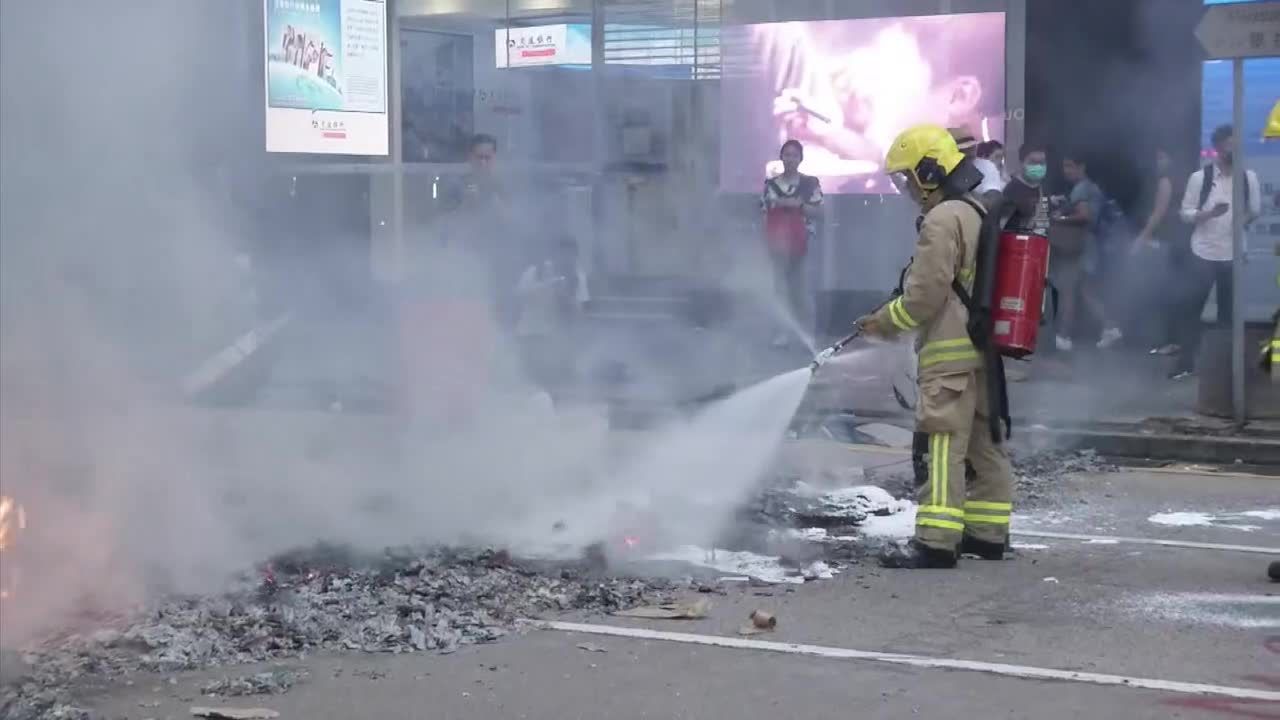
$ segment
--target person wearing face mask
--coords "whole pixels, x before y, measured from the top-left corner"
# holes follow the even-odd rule
[[[1007,395],[1003,392],[1003,367],[998,358],[984,360],[983,328],[971,328],[970,306],[983,279],[979,275],[979,244],[988,215],[975,193],[983,177],[945,128],[920,124],[901,133],[888,151],[884,166],[895,186],[922,211],[913,259],[903,276],[901,294],[873,313],[859,319],[856,324],[867,337],[891,338],[915,332],[918,355],[916,433],[927,436],[927,470],[920,479],[914,539],[907,544],[890,546],[880,558],[886,567],[913,569],[954,568],[961,553],[976,555],[986,560],[1002,560],[1008,540],[1013,488],[1012,471],[1003,443],[1008,425]],[[966,463],[974,470],[971,477],[966,476]]]
[[[1044,148],[1036,144],[1026,143],[1019,150],[1020,172],[1010,180],[1004,189],[1005,208],[1012,211],[1004,226],[1006,230],[1047,234],[1048,216],[1048,203],[1042,185],[1047,173],[1047,156]]]

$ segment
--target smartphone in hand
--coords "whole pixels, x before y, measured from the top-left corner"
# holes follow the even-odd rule
[[[1226,214],[1230,209],[1230,204],[1226,202],[1221,202],[1213,207],[1213,217],[1220,217]]]

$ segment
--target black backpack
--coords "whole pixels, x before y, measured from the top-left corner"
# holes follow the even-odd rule
[[[1203,180],[1197,210],[1203,210],[1207,202],[1215,183],[1216,167],[1211,163],[1204,166],[1203,171]],[[1245,174],[1244,193],[1245,205],[1248,206],[1250,202],[1250,195],[1251,191],[1247,171]]]

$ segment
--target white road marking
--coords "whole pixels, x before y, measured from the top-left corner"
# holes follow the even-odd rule
[[[1067,681],[1099,685],[1129,687],[1196,695],[1212,695],[1254,700],[1280,701],[1280,692],[1255,689],[1094,673],[956,659],[857,650],[824,646],[775,642],[761,640],[653,630],[642,628],[536,620],[535,626],[548,630],[671,642],[747,650],[754,650],[832,659],[865,660],[932,669],[964,670],[1030,679]]]
[[[1268,547],[1212,543],[1146,538],[1065,533],[1014,528],[1010,533],[1017,536],[1052,539],[1073,540],[1099,544],[1110,544],[1121,543],[1235,552],[1280,556],[1280,547]]]

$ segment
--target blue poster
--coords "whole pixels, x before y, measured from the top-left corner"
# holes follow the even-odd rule
[[[289,108],[313,110],[345,110],[342,79],[343,61],[341,0],[267,0],[267,23],[268,106],[276,108]]]

